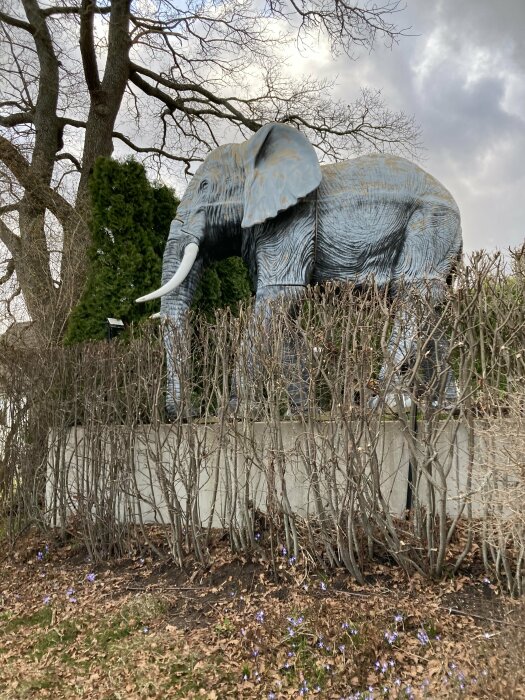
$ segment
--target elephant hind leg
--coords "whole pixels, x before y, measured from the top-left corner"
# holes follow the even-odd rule
[[[457,209],[431,202],[422,205],[411,216],[405,231],[405,242],[398,260],[394,276],[399,293],[408,300],[413,297],[414,303],[401,311],[395,321],[389,345],[396,366],[405,365],[418,361],[416,355],[425,345],[420,362],[424,383],[428,389],[432,388],[435,400],[445,404],[455,402],[457,398],[457,389],[454,375],[448,363],[449,345],[438,310],[446,297],[449,278],[462,253],[462,240],[460,218]],[[417,312],[418,298],[424,303],[421,311]]]
[[[386,357],[378,378],[385,386],[386,393],[411,393],[416,374],[421,376],[423,383],[422,389],[433,405],[442,407],[455,403],[457,399],[457,387],[455,377],[449,363],[449,343],[439,309],[446,295],[446,282],[441,279],[426,279],[420,282],[400,283],[396,285],[395,293],[397,297],[393,304],[400,306],[393,319],[392,329],[387,346]],[[408,406],[411,402],[402,400]],[[391,403],[392,399],[387,398],[387,403]]]

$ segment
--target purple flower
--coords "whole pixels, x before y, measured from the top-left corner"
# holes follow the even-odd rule
[[[394,621],[397,623],[402,623],[404,618],[403,617],[401,614],[396,614],[394,618]]]
[[[262,623],[264,622],[264,611],[261,610],[257,612],[255,617],[256,617],[257,622]]]
[[[276,698],[276,696],[274,692],[270,691],[268,694],[268,700],[275,700]]]
[[[259,654],[259,649],[256,648],[252,650],[252,657],[257,658],[257,657]]]
[[[424,645],[428,644],[430,640],[427,633],[424,629],[420,629],[419,631],[418,629],[417,637],[421,644]]]
[[[261,534],[258,532],[256,532],[254,536],[255,541],[259,542],[261,538]]]
[[[326,591],[327,590],[327,586],[325,582],[323,581],[320,582],[320,587],[322,591]]]
[[[291,566],[295,565],[296,561],[296,558],[297,557],[293,556],[289,558],[288,562],[290,566]]]
[[[40,551],[38,551],[37,555],[37,559],[38,561],[42,561],[44,557],[44,554]]]
[[[391,632],[387,631],[384,635],[385,640],[391,645],[396,641],[399,635],[396,631]]]
[[[345,646],[344,644],[340,644],[338,648],[341,653],[344,653],[345,651]]]
[[[86,575],[86,580],[91,583],[95,581],[96,575],[95,573],[90,573]]]
[[[43,598],[43,603],[44,605],[48,605],[51,601],[51,596],[47,595]]]
[[[149,632],[149,627],[145,626],[144,626],[142,631],[143,631],[144,634],[148,634]]]
[[[285,557],[287,556],[288,552],[285,546],[282,546],[280,551],[282,556]]]

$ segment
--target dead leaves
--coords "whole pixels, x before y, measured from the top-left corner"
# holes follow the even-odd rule
[[[519,677],[519,641],[525,639],[519,625],[525,622],[524,603],[511,603],[513,627],[474,617],[496,594],[491,585],[465,576],[433,584],[418,576],[410,580],[394,567],[375,566],[368,585],[358,586],[342,572],[330,578],[303,573],[298,566],[280,582],[272,580],[263,564],[242,561],[221,550],[209,572],[197,567],[185,573],[138,559],[93,570],[88,562],[70,563],[65,551],[52,552],[40,562],[34,552],[43,550],[41,545],[5,564],[0,574],[0,685],[2,698],[100,698],[105,699],[190,698],[300,698],[301,694],[331,700],[371,688],[388,688],[387,697],[498,697],[497,684],[505,687],[506,697],[524,690],[523,672]],[[458,607],[467,604],[473,615],[449,613],[443,601]],[[498,606],[506,603],[498,594]],[[498,616],[506,620],[502,607]]]

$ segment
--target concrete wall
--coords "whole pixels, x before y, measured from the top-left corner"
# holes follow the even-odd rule
[[[168,524],[177,515],[214,527],[240,524],[247,508],[263,511],[274,508],[306,518],[319,517],[322,512],[335,512],[356,497],[361,509],[381,507],[395,515],[402,515],[406,508],[409,462],[413,465],[416,485],[414,506],[428,506],[430,498],[451,516],[471,512],[476,518],[484,515],[493,502],[492,491],[497,484],[519,496],[521,483],[513,455],[512,441],[520,438],[515,426],[492,420],[490,428],[481,420],[467,425],[453,418],[428,424],[420,423],[416,438],[402,421],[319,421],[308,426],[300,421],[265,423],[219,423],[208,425],[142,425],[131,429],[118,426],[91,428],[73,427],[67,435],[50,434],[47,496],[50,521],[56,524],[78,509],[97,515],[111,508],[121,520]]]

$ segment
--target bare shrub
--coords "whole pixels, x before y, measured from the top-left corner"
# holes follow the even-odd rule
[[[32,353],[3,353],[4,401],[9,417],[1,474],[1,506],[9,518],[11,536],[29,520],[79,535],[93,557],[121,555],[143,546],[158,550],[158,540],[151,539],[151,524],[159,524],[171,558],[181,566],[189,551],[205,564],[211,556],[212,531],[225,529],[235,550],[258,550],[276,563],[280,556],[303,557],[321,567],[343,566],[360,581],[371,559],[391,560],[410,572],[439,577],[477,559],[504,579],[511,592],[523,592],[525,543],[524,490],[525,325],[523,255],[516,252],[509,271],[500,256],[475,255],[461,271],[438,310],[426,295],[403,289],[393,298],[371,285],[364,291],[342,284],[310,289],[302,301],[277,305],[270,320],[254,319],[248,307],[235,319],[225,310],[211,323],[195,317],[174,333],[175,367],[181,381],[180,411],[175,421],[164,421],[165,379],[163,342],[154,323],[133,333],[127,342],[99,343]],[[413,337],[410,362],[397,366],[386,351],[395,318]],[[458,397],[452,397],[446,380],[451,366],[458,380]],[[228,405],[233,381],[240,401]]]

